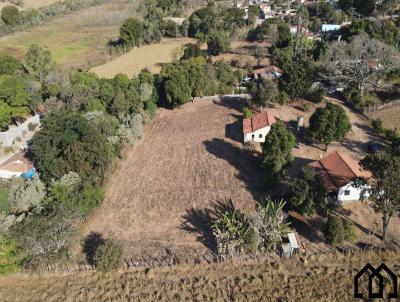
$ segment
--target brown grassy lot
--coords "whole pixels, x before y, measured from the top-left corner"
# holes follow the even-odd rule
[[[191,247],[196,248],[200,246],[196,241],[196,236],[180,229],[181,222],[185,220],[186,211],[190,211],[188,220],[200,222],[202,214],[196,211],[218,201],[224,202],[231,197],[238,208],[253,209],[256,197],[262,192],[262,175],[259,166],[259,159],[243,150],[241,146],[241,125],[238,119],[238,111],[221,103],[215,104],[211,101],[199,101],[201,102],[186,104],[180,109],[172,111],[160,109],[153,121],[145,127],[145,138],[134,149],[129,151],[118,170],[110,181],[105,201],[89,220],[86,232],[94,231],[125,241],[130,254],[155,242],[170,246]]]
[[[161,43],[142,46],[134,49],[123,55],[113,60],[106,63],[106,64],[95,67],[91,70],[102,77],[110,78],[119,73],[127,74],[130,77],[137,75],[144,68],[148,68],[153,73],[159,73],[163,64],[172,61],[180,52],[180,50],[184,44],[192,42],[195,40],[188,38],[173,38],[171,39],[163,39]]]
[[[50,21],[42,26],[32,28],[34,29],[19,32],[0,38],[0,51],[6,51],[18,57],[22,58],[30,45],[36,43],[50,50],[56,63],[66,67],[77,66],[77,67],[98,65],[103,63],[110,59],[107,47],[107,42],[111,39],[115,39],[118,35],[119,26],[128,15],[134,15],[140,2],[139,0],[133,4],[119,2],[115,0],[111,0],[109,3],[81,10],[70,15],[60,17]]]
[[[182,108],[172,111],[160,109],[155,119],[146,126],[144,139],[132,150],[128,151],[126,158],[122,161],[118,170],[109,182],[106,198],[103,204],[90,219],[84,233],[98,232],[107,237],[112,237],[124,241],[126,257],[135,257],[143,253],[153,256],[167,247],[180,252],[205,251],[205,246],[210,247],[208,240],[204,214],[201,210],[205,208],[212,208],[214,203],[232,198],[238,208],[250,209],[254,207],[255,201],[269,193],[264,191],[263,173],[259,166],[260,160],[258,156],[242,149],[240,102],[215,103],[211,101],[200,101],[193,104],[186,104]],[[345,108],[353,125],[352,131],[343,143],[333,143],[326,151],[307,143],[297,134],[297,145],[294,151],[295,162],[288,172],[292,175],[296,175],[304,165],[336,150],[350,153],[356,158],[362,158],[366,153],[366,146],[370,140],[379,139],[375,137],[366,118]],[[381,244],[381,219],[365,203],[356,203],[340,210],[343,215],[351,218],[356,223],[359,242]],[[300,238],[310,252],[317,252],[330,249],[324,242],[322,218],[318,216],[304,217],[294,214],[293,226],[298,232]],[[302,112],[300,101],[290,106],[277,106],[274,110],[288,124],[300,115],[304,115],[306,123],[315,108]],[[393,218],[388,234],[389,239],[399,240],[400,236],[396,226],[400,222],[399,218]],[[185,225],[195,226],[191,233],[181,227],[184,221],[189,222]],[[272,194],[284,193],[284,188],[275,189]],[[330,100],[341,105],[339,100]]]
[[[266,260],[252,261],[239,261],[208,265],[204,264],[193,266],[177,266],[169,268],[139,269],[102,274],[90,272],[65,275],[26,276],[22,275],[0,279],[0,293],[1,301],[8,302],[43,301],[49,302],[62,301],[68,302],[87,301],[245,301],[354,301],[353,294],[354,289],[353,276],[369,262],[376,267],[383,262],[398,276],[400,272],[400,266],[398,262],[398,252],[370,252],[364,253],[360,252],[352,256],[344,256],[340,254],[330,255],[311,256],[305,261],[297,257],[281,261],[278,263]],[[362,291],[366,297],[365,288],[368,280],[364,277],[360,280]],[[391,286],[386,286],[388,292]]]
[[[381,118],[383,120],[383,124],[385,128],[392,129],[400,129],[400,106],[395,106],[393,107],[371,113],[369,115],[370,118],[373,119]]]

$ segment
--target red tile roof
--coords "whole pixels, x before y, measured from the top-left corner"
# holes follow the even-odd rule
[[[272,65],[264,67],[255,69],[254,69],[253,73],[255,74],[253,75],[258,75],[264,73],[276,72],[282,74],[283,74],[283,71],[279,68],[273,65]]]
[[[24,173],[30,170],[33,166],[32,162],[28,160],[25,156],[25,152],[19,151],[12,156],[7,160],[0,165],[0,170],[4,170],[12,172],[23,173]]]
[[[314,168],[319,176],[321,183],[327,192],[332,192],[337,190],[341,187],[355,180],[356,178],[361,177],[368,178],[372,176],[371,173],[362,169],[357,161],[345,154],[339,152],[335,152],[328,155],[322,159],[311,163],[310,166]]]
[[[251,118],[247,118],[243,120],[243,133],[248,133],[255,132],[256,130],[264,128],[271,125],[276,122],[276,118],[274,114],[269,110],[267,110],[262,112],[254,114]]]

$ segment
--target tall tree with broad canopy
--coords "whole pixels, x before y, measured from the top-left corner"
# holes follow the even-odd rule
[[[276,84],[270,80],[266,79],[260,79],[260,80],[253,84],[251,91],[253,96],[253,103],[261,107],[266,107],[271,106],[272,103],[276,103],[278,100],[279,96],[279,92]]]
[[[79,113],[66,111],[60,111],[50,115],[43,120],[42,126],[42,130],[37,133],[33,139],[31,149],[34,158],[36,162],[42,178],[46,183],[50,183],[54,179],[59,179],[64,175],[71,171],[77,172],[83,182],[87,182],[95,184],[101,184],[111,159],[111,147],[106,136],[93,126],[83,117]]]
[[[342,141],[345,137],[347,133],[351,130],[351,125],[349,119],[346,114],[344,109],[340,106],[332,103],[327,103],[326,108],[317,108],[317,109],[310,119],[310,125],[308,129],[308,134],[310,138],[319,143],[323,143],[325,146],[325,151],[329,144],[334,141]]]
[[[39,45],[33,44],[29,48],[25,59],[29,69],[30,73],[38,80],[42,80],[47,76],[49,72],[51,67],[52,59],[50,51],[45,49]]]
[[[375,212],[382,215],[383,236],[383,240],[386,240],[389,223],[392,217],[400,214],[400,157],[390,153],[378,153],[369,155],[360,162],[361,166],[366,170],[372,172],[372,178],[369,182],[367,179],[360,179],[357,183],[358,186],[362,188],[361,200],[369,200],[371,206]],[[368,187],[364,185],[368,183]]]
[[[275,178],[279,176],[283,171],[286,166],[293,162],[294,159],[292,151],[296,144],[294,135],[288,131],[284,123],[279,121],[272,125],[271,129],[262,145],[262,165],[266,170],[269,177]]]
[[[139,47],[143,42],[144,36],[144,27],[142,22],[135,18],[127,18],[123,23],[120,28],[120,37],[121,39],[126,45],[131,47],[135,46]]]

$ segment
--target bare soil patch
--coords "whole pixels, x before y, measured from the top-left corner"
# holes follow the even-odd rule
[[[191,224],[197,224],[200,228],[203,217],[202,209],[211,207],[216,203],[225,204],[231,197],[235,207],[247,210],[254,209],[256,199],[260,198],[263,192],[262,172],[258,157],[242,149],[242,140],[241,115],[237,109],[243,105],[237,101],[226,103],[210,101],[201,101],[185,105],[181,108],[173,111],[160,109],[153,121],[145,127],[145,136],[137,146],[129,151],[118,170],[110,181],[105,201],[89,220],[85,233],[98,232],[105,236],[124,241],[128,255],[140,254],[143,249],[151,250],[156,245],[177,246],[181,249],[191,248],[196,249],[204,249],[203,245],[196,242],[197,235],[182,229],[182,223],[189,220]]]

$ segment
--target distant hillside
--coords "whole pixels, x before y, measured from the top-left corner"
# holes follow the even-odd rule
[[[329,255],[311,256],[305,261],[299,258],[294,258],[275,263],[270,261],[230,262],[210,265],[180,266],[169,268],[141,269],[116,272],[107,274],[93,273],[81,273],[62,276],[56,275],[28,277],[19,275],[0,279],[0,301],[7,301],[117,301],[346,301],[353,300],[353,276],[368,262],[376,266],[383,262],[399,276],[400,266],[398,262],[398,253],[392,252],[360,252],[353,256]]]

